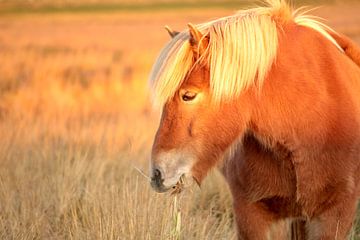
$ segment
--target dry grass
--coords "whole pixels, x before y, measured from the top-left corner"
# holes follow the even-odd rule
[[[83,118],[68,115],[60,116],[56,119],[39,117],[32,113],[32,119],[26,120],[15,119],[11,121],[3,120],[1,127],[1,133],[0,204],[1,219],[0,224],[0,239],[175,239],[174,226],[173,197],[155,194],[150,188],[147,180],[134,170],[133,164],[145,168],[149,150],[150,129],[155,127],[145,116],[89,115]],[[231,230],[231,209],[228,195],[219,191],[223,184],[215,180],[210,180],[205,187],[206,192],[191,194],[181,199],[181,208],[182,220],[185,224],[180,235],[195,237],[192,239],[205,239],[210,236],[227,239],[233,234]]]
[[[182,11],[152,14],[144,12],[140,15],[135,13],[103,14],[13,15],[0,17],[0,81],[0,239],[235,239],[230,196],[222,177],[216,171],[206,181],[201,190],[195,187],[190,189],[176,199],[172,196],[155,194],[149,187],[148,180],[135,170],[134,165],[147,172],[149,154],[152,138],[156,129],[158,114],[149,107],[146,89],[147,75],[157,52],[167,39],[165,32],[160,28],[167,23],[177,29],[182,28],[189,21],[198,22],[231,12],[208,10],[199,15],[189,11]],[[344,14],[333,16],[333,24],[356,39],[360,34],[357,14]],[[333,10],[327,8],[322,12],[325,16]],[[351,12],[354,7],[344,8]]]

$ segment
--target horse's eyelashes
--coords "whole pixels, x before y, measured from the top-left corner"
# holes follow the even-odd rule
[[[194,92],[185,92],[182,96],[182,100],[185,101],[190,101],[194,100],[197,94]]]

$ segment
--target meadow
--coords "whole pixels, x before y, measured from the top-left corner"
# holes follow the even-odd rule
[[[193,186],[177,197],[154,193],[147,178],[151,144],[159,119],[159,110],[152,108],[147,89],[147,78],[157,54],[169,38],[162,26],[166,25],[181,30],[190,22],[197,23],[232,13],[236,9],[229,5],[225,9],[214,6],[210,8],[178,8],[107,11],[76,11],[8,12],[0,16],[0,239],[196,239],[235,239],[230,193],[222,177],[215,169],[200,188]],[[327,24],[346,34],[360,44],[360,4],[356,3],[333,3],[314,12],[328,20]],[[354,229],[351,239],[360,239],[360,222]]]

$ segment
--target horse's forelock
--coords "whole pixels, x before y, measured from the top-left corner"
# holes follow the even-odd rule
[[[331,29],[312,17],[307,15],[307,11],[292,10],[284,0],[265,0],[269,6],[240,11],[233,15],[197,25],[195,26],[210,39],[206,54],[201,57],[201,61],[206,63],[210,70],[210,85],[214,102],[218,103],[224,100],[229,100],[240,95],[247,88],[254,85],[261,86],[277,55],[278,43],[278,27],[290,21],[300,25],[314,29],[338,46],[336,42],[328,33]],[[175,92],[179,89],[185,78],[194,65],[194,54],[189,42],[189,31],[185,30],[176,35],[163,49],[153,67],[150,77],[150,85],[155,105],[161,106],[174,96]]]

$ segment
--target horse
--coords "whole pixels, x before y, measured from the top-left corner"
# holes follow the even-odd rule
[[[302,8],[296,10],[283,0],[266,0],[263,6],[240,11],[232,15],[196,25],[190,23],[184,31],[176,32],[167,28],[172,38],[165,46],[154,64],[149,78],[150,90],[154,104],[162,109],[161,119],[154,141],[151,154],[151,186],[158,192],[166,192],[179,185],[183,178],[194,179],[199,185],[210,170],[218,166],[231,190],[237,232],[239,239],[267,240],[271,228],[282,221],[291,221],[291,239],[346,239],[353,224],[360,190],[360,48],[348,38],[332,29]]]

